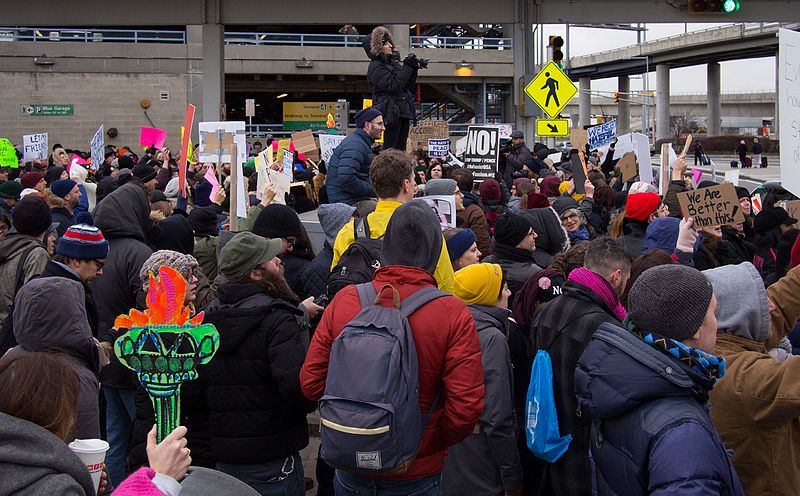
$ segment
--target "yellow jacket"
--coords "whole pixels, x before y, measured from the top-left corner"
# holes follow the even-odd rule
[[[376,210],[368,215],[367,220],[370,230],[370,237],[375,238],[380,237],[385,233],[389,220],[396,209],[402,205],[400,202],[382,200],[377,203]],[[446,245],[443,240],[441,253],[433,276],[437,282],[438,288],[451,294],[454,289],[454,274]],[[333,257],[331,269],[336,266],[341,256],[354,241],[354,221],[345,224],[336,237],[333,248]]]

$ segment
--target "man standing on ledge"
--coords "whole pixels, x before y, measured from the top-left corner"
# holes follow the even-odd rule
[[[383,117],[380,111],[371,106],[358,112],[355,117],[356,131],[341,142],[335,149],[327,167],[328,173],[326,184],[327,191],[330,203],[344,203],[350,205],[354,205],[361,201],[377,197],[369,181],[369,170],[373,159],[372,146],[379,137],[384,128]]]

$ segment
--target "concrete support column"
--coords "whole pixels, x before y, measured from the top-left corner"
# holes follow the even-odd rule
[[[618,77],[618,91],[620,95],[620,98],[618,106],[617,129],[618,135],[630,133],[630,122],[631,118],[630,103],[631,98],[630,91],[630,79],[627,75]]]
[[[706,124],[708,136],[719,136],[721,132],[721,74],[719,62],[710,62],[707,66],[707,119]]]
[[[670,138],[672,134],[670,122],[670,78],[669,67],[665,64],[659,64],[656,68],[657,87],[656,94],[656,140],[665,139]]]
[[[579,119],[578,126],[582,128],[589,126],[591,123],[591,77],[581,77],[579,80]]]
[[[202,121],[214,121],[223,120],[225,116],[222,111],[224,100],[224,24],[205,24],[201,27],[202,33]]]
[[[392,34],[393,39],[395,43],[395,50],[399,51],[403,59],[408,53],[413,52],[410,43],[410,32],[408,24],[390,24],[388,27]]]
[[[198,122],[203,114],[202,89],[202,26],[198,25],[186,25],[187,57],[187,103],[195,104],[196,112],[192,133],[192,138],[196,143],[199,138],[196,131]]]

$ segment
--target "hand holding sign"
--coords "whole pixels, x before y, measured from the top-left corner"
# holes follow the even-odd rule
[[[713,227],[744,222],[744,216],[740,206],[734,186],[728,182],[721,185],[686,192],[678,193],[678,199],[684,216],[694,218],[694,222],[698,228]]]

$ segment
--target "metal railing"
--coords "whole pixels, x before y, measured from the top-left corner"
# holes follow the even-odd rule
[[[438,48],[461,49],[487,49],[508,50],[513,48],[513,38],[460,37],[421,36],[411,36],[411,48]]]
[[[163,43],[177,43],[184,44],[186,40],[186,31],[174,30],[151,30],[139,29],[135,30],[115,29],[67,28],[9,27],[0,27],[0,41],[28,41],[59,42],[63,41],[80,42],[90,42]]]
[[[246,124],[246,133],[247,137],[268,138],[266,137],[281,138],[287,138],[291,136],[292,131],[284,130],[282,124]],[[450,134],[453,136],[465,136],[467,133],[467,128],[471,125],[467,123],[463,124],[451,123],[449,125]],[[353,128],[355,127],[352,123],[349,127]],[[313,134],[318,134],[321,132],[316,132]]]
[[[324,46],[345,47],[361,47],[364,35],[320,34],[296,33],[247,32],[235,32],[225,31],[225,44],[254,45]]]

